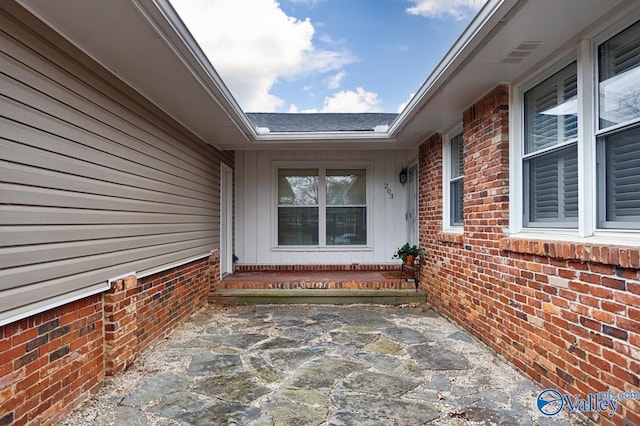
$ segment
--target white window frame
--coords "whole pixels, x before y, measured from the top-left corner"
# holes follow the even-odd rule
[[[451,163],[452,159],[451,152],[451,140],[455,137],[461,134],[463,135],[463,143],[464,145],[463,124],[459,122],[459,124],[444,134],[442,145],[443,160],[442,163],[442,173],[443,179],[442,183],[443,193],[443,215],[442,220],[444,232],[462,234],[464,230],[464,225],[451,225],[451,192],[450,188],[451,182]]]
[[[368,251],[372,249],[373,239],[373,218],[372,169],[370,161],[274,161],[272,165],[272,228],[271,243],[273,251],[352,251],[363,250]],[[318,169],[319,176],[318,213],[318,245],[278,245],[278,169]],[[326,169],[364,169],[366,173],[366,217],[367,223],[366,238],[366,245],[326,245],[326,173]]]
[[[509,137],[511,142],[510,149],[510,227],[509,231],[512,236],[530,239],[546,239],[551,238],[561,241],[589,242],[616,245],[636,245],[640,234],[640,229],[604,229],[598,227],[598,202],[597,189],[596,144],[597,137],[604,132],[598,130],[598,88],[597,52],[600,45],[622,31],[640,20],[640,8],[635,8],[602,25],[591,33],[585,35],[583,39],[549,62],[546,67],[541,67],[518,83],[511,87],[510,100]],[[577,61],[578,102],[578,228],[564,228],[524,227],[523,159],[524,149],[524,93],[562,69],[574,61]]]

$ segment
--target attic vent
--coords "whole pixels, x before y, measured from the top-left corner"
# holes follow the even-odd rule
[[[517,63],[521,62],[529,56],[542,45],[544,44],[544,42],[538,41],[525,41],[519,43],[514,49],[501,60],[502,63]]]

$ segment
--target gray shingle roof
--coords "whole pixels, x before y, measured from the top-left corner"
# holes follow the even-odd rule
[[[268,128],[270,132],[314,132],[355,131],[373,131],[378,126],[389,126],[399,114],[391,113],[246,113],[247,116],[256,128]]]

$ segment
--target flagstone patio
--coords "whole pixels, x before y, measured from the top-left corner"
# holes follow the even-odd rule
[[[566,412],[552,418],[542,417],[534,404],[540,388],[504,362],[492,351],[458,327],[440,316],[426,304],[398,306],[357,305],[344,306],[308,305],[222,307],[210,304],[169,337],[148,350],[125,372],[108,380],[100,392],[65,419],[62,425],[211,425],[228,424],[251,425],[407,425],[436,424],[563,425],[580,424],[578,419],[568,417]]]

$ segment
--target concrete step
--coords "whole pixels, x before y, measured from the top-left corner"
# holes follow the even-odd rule
[[[396,305],[414,303],[422,303],[426,301],[426,294],[422,291],[402,289],[219,289],[208,294],[209,303],[225,305],[274,304],[375,304]]]

